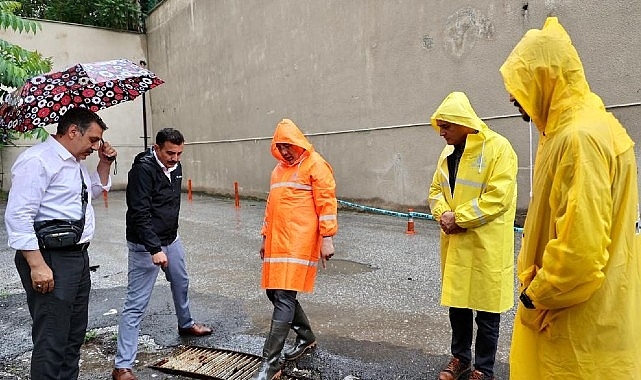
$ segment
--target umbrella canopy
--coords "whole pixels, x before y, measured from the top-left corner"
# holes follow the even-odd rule
[[[4,111],[0,119],[0,127],[13,129],[19,131],[26,131],[56,122],[71,107],[85,107],[94,112],[124,102],[132,100],[147,91],[165,82],[148,70],[137,65],[126,59],[108,61],[77,64],[65,70],[38,76],[31,78],[20,88],[5,97],[5,103],[1,106],[0,111]]]

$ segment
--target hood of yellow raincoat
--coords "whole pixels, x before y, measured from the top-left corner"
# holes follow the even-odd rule
[[[480,132],[488,129],[487,125],[479,118],[473,109],[467,96],[462,92],[451,92],[444,100],[431,117],[431,124],[436,131],[440,133],[440,129],[437,124],[437,120],[440,120],[459,125],[462,125],[476,130]]]
[[[581,103],[589,108],[606,110],[600,97],[592,92],[586,79],[582,63],[568,33],[559,22],[557,17],[548,17],[542,29],[530,29],[515,47],[499,70],[504,80],[505,88],[520,104],[542,134],[548,135],[567,124],[563,122],[562,113]],[[615,149],[619,154],[630,148],[634,144],[623,128],[619,126],[612,131],[615,135]]]
[[[289,144],[301,147],[310,153],[314,151],[312,144],[307,139],[291,119],[283,119],[278,124],[274,133],[271,145],[271,152],[274,157],[281,162],[287,165],[290,165],[282,156],[276,146],[279,143]]]
[[[585,76],[583,66],[578,54],[568,34],[556,17],[548,17],[542,29],[530,29],[515,47],[499,70],[503,77],[506,89],[520,104],[542,133],[551,133],[559,125],[558,121],[562,112],[580,102],[590,101],[595,106],[604,108],[601,99],[591,92]]]

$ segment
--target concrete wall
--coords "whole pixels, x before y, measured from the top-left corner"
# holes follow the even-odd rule
[[[371,205],[397,208],[412,206],[422,211],[436,159],[445,142],[427,124],[429,116],[450,91],[465,90],[478,113],[490,126],[511,140],[521,159],[519,207],[526,208],[529,195],[529,132],[507,99],[498,68],[526,30],[541,27],[547,15],[557,15],[568,30],[582,58],[591,87],[623,122],[635,141],[641,142],[641,78],[641,40],[641,1],[588,2],[565,0],[502,1],[326,0],[164,0],[148,18],[148,36],[62,23],[42,22],[43,30],[35,36],[0,30],[0,37],[53,58],[55,70],[77,63],[124,57],[136,62],[147,57],[148,67],[167,82],[147,93],[148,130],[152,138],[156,130],[170,125],[182,129],[188,141],[183,160],[186,178],[191,178],[194,190],[231,194],[236,180],[244,196],[264,197],[268,190],[269,174],[275,163],[268,146],[276,123],[285,116],[294,120],[335,169],[339,197]],[[115,188],[123,188],[133,156],[142,149],[142,99],[98,112],[111,127],[104,136],[119,149],[119,173],[113,177]],[[7,148],[2,151],[3,190],[9,189],[8,172],[18,152],[34,142],[28,141],[18,148]]]
[[[277,122],[285,116],[294,120],[335,169],[339,198],[357,200],[377,206],[424,205],[427,190],[443,141],[425,122],[444,97],[453,90],[465,90],[480,117],[488,117],[490,126],[510,139],[518,152],[521,165],[519,207],[526,207],[529,194],[529,142],[527,125],[518,117],[496,118],[516,113],[509,101],[497,69],[526,30],[541,27],[547,15],[556,15],[569,32],[583,60],[590,85],[608,106],[632,103],[636,105],[612,109],[637,141],[641,141],[640,72],[641,2],[633,1],[588,2],[575,0],[488,1],[362,0],[270,0],[165,0],[148,19],[149,67],[168,82],[152,92],[153,125],[180,127],[189,142],[182,162],[196,190],[233,193],[233,181],[238,181],[243,195],[266,196],[269,174],[275,163],[269,152],[270,137]]]
[[[99,61],[125,58],[137,63],[141,60],[146,60],[146,38],[142,34],[115,31],[66,23],[40,21],[43,29],[36,34],[18,34],[10,30],[0,31],[0,38],[30,50],[36,50],[53,60],[53,71],[62,70],[78,63]],[[131,102],[125,103],[98,112],[110,128],[104,133],[104,138],[115,146],[119,153],[118,160],[118,173],[112,176],[114,188],[124,188],[127,181],[127,172],[136,153],[142,150],[144,145],[143,134],[142,97]],[[10,168],[18,154],[27,147],[39,141],[18,141],[18,147],[7,147],[2,150],[2,190],[8,190],[10,186]],[[98,157],[89,157],[87,162],[90,167],[95,167]],[[45,127],[50,132],[55,132],[55,124]]]

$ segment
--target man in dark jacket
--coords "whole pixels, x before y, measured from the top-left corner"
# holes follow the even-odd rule
[[[116,380],[136,380],[131,368],[136,356],[140,323],[146,310],[159,269],[163,269],[166,278],[170,283],[178,324],[178,332],[182,335],[204,336],[212,333],[211,328],[194,322],[189,309],[188,288],[189,280],[184,259],[185,253],[182,243],[177,233],[181,194],[182,170],[180,160],[185,139],[179,131],[171,128],[166,128],[159,131],[156,136],[156,142],[152,149],[138,154],[128,175],[128,183],[126,191],[127,210],[126,219],[126,234],[128,249],[128,284],[127,295],[119,325],[117,351],[112,378]]]

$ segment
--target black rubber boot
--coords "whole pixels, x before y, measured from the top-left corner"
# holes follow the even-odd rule
[[[290,323],[281,321],[272,320],[269,334],[265,342],[263,350],[263,360],[260,368],[257,374],[251,380],[274,380],[279,378],[281,373],[281,366],[279,362],[280,355],[283,348],[290,329]]]
[[[307,317],[299,303],[297,303],[293,321],[291,327],[297,335],[294,347],[284,352],[284,356],[285,360],[296,360],[308,350],[316,346],[316,340]]]

